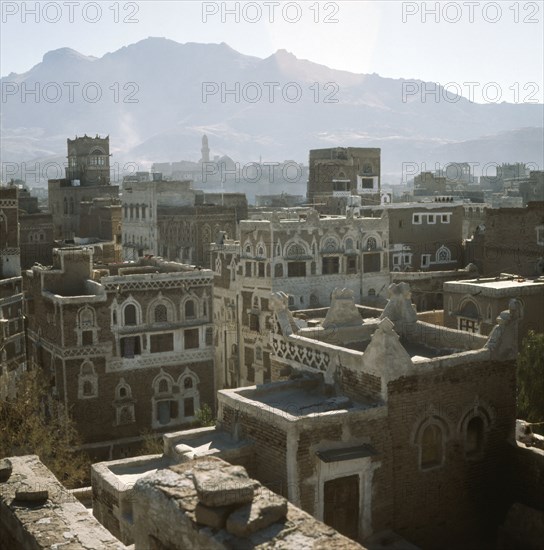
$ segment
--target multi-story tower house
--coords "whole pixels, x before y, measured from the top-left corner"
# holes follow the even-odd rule
[[[71,413],[84,440],[85,447],[93,458],[119,456],[141,441],[142,433],[151,430],[161,431],[190,425],[196,420],[198,411],[205,403],[214,409],[214,396],[212,332],[212,272],[156,258],[128,264],[93,265],[93,249],[75,247],[71,249],[55,249],[53,267],[34,266],[26,272],[29,306],[28,319],[29,359],[32,366],[42,368],[51,380],[52,391]]]
[[[385,300],[389,278],[387,251],[389,238],[387,217],[377,218],[363,218],[352,215],[321,217],[315,209],[302,208],[255,215],[253,219],[240,221],[240,241],[220,239],[212,248],[212,264],[215,274],[214,297],[214,325],[216,336],[216,373],[218,387],[232,387],[265,382],[271,380],[269,354],[270,292],[281,290],[289,296],[290,309],[320,308],[329,305],[332,291],[337,287],[351,289],[358,303]]]
[[[0,187],[0,399],[14,396],[16,377],[26,369],[26,358],[24,332],[23,301],[20,261],[18,207],[18,188],[14,186]]]
[[[332,214],[344,214],[348,197],[355,195],[362,197],[363,205],[380,204],[381,177],[381,148],[370,148],[338,147],[334,148],[310,150],[309,163],[309,177],[307,191],[308,200],[321,212]]]
[[[226,231],[231,235],[236,235],[236,223],[247,216],[247,199],[243,194],[237,193],[212,194],[193,189],[190,181],[171,181],[163,180],[157,175],[153,181],[125,181],[123,188],[123,251],[125,260],[135,260],[146,255],[159,255],[170,260],[202,266],[209,267],[209,246],[220,231]]]
[[[119,190],[118,186],[112,186],[110,182],[110,169],[109,136],[101,139],[98,135],[94,138],[85,135],[84,137],[77,137],[73,140],[67,139],[68,162],[65,171],[65,178],[48,180],[49,194],[49,208],[52,214],[57,238],[70,239],[79,235],[80,227],[80,202],[85,201],[91,201],[95,198],[118,198]]]

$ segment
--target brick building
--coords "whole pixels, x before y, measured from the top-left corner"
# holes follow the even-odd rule
[[[62,239],[69,239],[80,235],[80,225],[81,203],[91,201],[96,198],[104,198],[117,199],[119,194],[119,187],[110,185],[110,169],[109,136],[101,139],[98,135],[94,138],[86,136],[73,139],[67,139],[68,159],[65,178],[48,180],[49,209],[52,214],[55,231],[55,238]]]
[[[212,328],[212,272],[158,259],[142,260],[135,264],[93,264],[93,249],[81,248],[55,250],[53,267],[34,266],[24,274],[27,292],[29,356],[30,364],[43,369],[51,381],[51,391],[70,411],[84,440],[85,448],[92,457],[105,459],[128,453],[131,447],[140,443],[142,432],[152,430],[162,431],[194,423],[198,411],[205,403],[214,408],[213,350],[211,346]]]
[[[240,241],[220,239],[212,248],[212,263],[215,275],[214,294],[216,353],[216,372],[218,387],[230,387],[270,381],[269,336],[271,312],[269,305],[270,292],[282,290],[289,295],[289,304],[292,309],[318,308],[329,304],[332,291],[339,286],[352,289],[358,302],[374,302],[384,299],[389,280],[387,257],[388,235],[386,218],[365,218],[354,216],[320,216],[316,210],[304,208],[269,213],[262,212],[240,223]]]
[[[511,273],[525,277],[534,277],[544,274],[544,202],[531,202],[524,208],[490,208],[486,209],[483,225],[467,243],[466,257],[468,261],[475,263],[483,276],[494,277],[502,273]]]
[[[280,292],[271,297],[274,313],[271,358],[272,378],[279,382],[218,392],[218,423],[215,429],[193,434],[179,433],[172,445],[178,452],[200,457],[214,443],[214,449],[235,464],[242,460],[250,475],[346,536],[363,542],[376,533],[393,531],[422,548],[490,548],[508,505],[508,488],[500,482],[508,474],[515,427],[515,358],[517,354],[518,303],[512,302],[489,338],[418,321],[406,284],[390,286],[390,299],[380,318],[362,320],[350,290],[336,290],[325,320],[299,322],[289,310],[287,296]]]
[[[465,211],[462,202],[431,202],[394,203],[379,207],[364,208],[365,215],[380,216],[383,211],[387,211],[389,222],[389,250],[391,271],[405,271],[420,270],[439,271],[464,268],[463,234]]]
[[[444,310],[444,284],[451,281],[471,279],[478,275],[477,267],[473,264],[469,264],[463,269],[439,271],[395,272],[390,272],[390,278],[392,283],[399,283],[404,282],[410,285],[412,301],[418,312],[422,312],[432,310]],[[455,326],[452,328],[459,328]]]
[[[375,148],[338,147],[332,148],[310,150],[309,161],[309,176],[307,190],[307,196],[309,203],[314,205],[321,212],[329,214],[344,214],[348,198],[353,195],[360,196],[364,205],[380,204],[381,179],[381,149]]]
[[[232,236],[236,234],[237,222],[247,217],[247,201],[244,195],[239,193],[209,194],[193,189],[190,181],[165,181],[157,175],[153,181],[135,181],[131,179],[124,182],[122,202],[123,214],[122,226],[124,259],[133,260],[145,255],[159,255],[170,260],[209,267],[209,243],[216,238],[219,231],[228,231]]]
[[[121,221],[122,223],[122,209],[120,200],[109,198],[96,198],[89,201],[83,201],[80,205],[80,227],[78,237],[85,238],[97,238],[106,241],[113,241],[118,244],[121,244],[122,234]]]
[[[519,303],[521,309],[518,330],[518,341],[519,345],[530,330],[544,333],[544,276],[537,279],[528,279],[505,274],[496,278],[483,278],[458,281],[444,282],[444,326],[477,333],[485,335],[489,335],[495,325],[497,316],[507,307],[510,300],[515,298]]]
[[[22,283],[20,266],[18,188],[14,186],[0,186],[0,400],[15,396],[15,383],[17,376],[26,370],[26,352],[25,348]]]

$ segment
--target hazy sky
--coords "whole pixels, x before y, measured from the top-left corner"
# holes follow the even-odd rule
[[[70,47],[86,55],[99,56],[150,36],[166,37],[181,42],[224,42],[243,53],[265,58],[282,47],[300,57],[335,68],[396,78],[415,78],[444,84],[455,83],[463,94],[469,98],[470,82],[479,83],[473,89],[480,90],[490,82],[487,94],[496,94],[500,90],[502,101],[521,102],[527,99],[544,100],[544,2],[398,2],[392,1],[304,2],[201,2],[175,1],[121,2],[107,0],[99,2],[74,1],[44,2],[2,2],[1,55],[1,75],[25,72],[40,61],[47,51],[63,47]],[[482,101],[478,92],[473,98]],[[32,13],[38,5],[38,14]]]

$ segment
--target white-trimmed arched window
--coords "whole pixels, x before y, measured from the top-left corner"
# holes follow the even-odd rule
[[[130,301],[123,306],[122,311],[122,318],[124,326],[131,326],[140,324],[140,315],[139,306],[134,302]]]
[[[81,364],[78,379],[78,399],[86,399],[98,397],[98,380],[94,365],[91,360],[86,360]]]
[[[451,261],[451,251],[445,246],[443,245],[436,251],[435,260],[438,263],[446,263]]]
[[[377,250],[378,246],[378,242],[376,238],[371,236],[367,238],[364,245],[364,249],[367,250]]]
[[[299,242],[293,242],[285,246],[285,256],[289,258],[299,258],[304,257],[308,255],[306,247],[303,243]]]
[[[191,420],[195,418],[197,412],[200,408],[199,380],[196,374],[192,370],[187,367],[178,380],[178,385],[181,392],[181,411],[183,420]]]
[[[333,253],[338,251],[339,249],[339,242],[337,238],[332,236],[329,236],[324,239],[322,246],[322,252],[327,253]]]

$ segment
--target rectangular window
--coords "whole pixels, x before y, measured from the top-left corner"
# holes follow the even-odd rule
[[[288,262],[288,277],[306,277],[306,262]]]
[[[258,276],[261,277],[265,277],[265,263],[263,262],[258,262]]]
[[[363,273],[375,272],[379,272],[381,269],[381,253],[365,253],[363,256]]]
[[[192,417],[195,415],[194,404],[194,398],[190,397],[188,398],[184,398],[183,402],[184,408],[184,417]]]
[[[346,271],[347,274],[353,274],[357,273],[357,257],[355,256],[348,256],[347,258]]]
[[[413,214],[413,224],[421,224],[421,216],[418,214]]]
[[[339,274],[339,257],[324,257],[322,260],[322,275],[335,274]]]
[[[427,267],[430,265],[430,261],[431,255],[429,254],[422,254],[421,257],[421,267]]]
[[[164,334],[156,334],[150,336],[150,353],[157,353],[164,352],[173,351],[174,347],[173,342],[173,333],[168,333]]]
[[[199,348],[199,329],[189,329],[184,331],[184,338],[185,344],[184,349],[194,349]]]
[[[252,263],[250,262],[246,262],[245,265],[245,276],[247,277],[251,277],[252,275]]]
[[[427,217],[427,223],[430,224],[435,224],[435,215],[433,214],[429,214]]]
[[[213,345],[213,328],[209,327],[207,328],[206,329],[205,338],[205,342],[207,346],[209,346]]]
[[[121,356],[125,358],[134,358],[135,355],[141,355],[140,338],[141,337],[137,336],[135,337],[129,337],[121,338],[120,342],[121,346]]]
[[[374,185],[373,178],[362,178],[361,182],[362,184],[362,189],[373,189],[374,187]]]
[[[89,346],[93,344],[93,331],[83,331],[82,334],[82,345],[85,346]]]
[[[447,214],[442,214],[441,217],[441,222],[444,223],[450,223],[449,215]]]
[[[170,423],[172,419],[176,419],[178,416],[178,405],[177,401],[171,400],[166,401],[161,401],[156,404],[156,414],[159,424],[165,425]]]
[[[474,333],[478,333],[479,331],[479,327],[477,321],[472,319],[463,318],[459,318],[459,330],[461,330]]]
[[[249,326],[250,330],[258,332],[260,328],[259,323],[259,315],[255,313],[249,313]]]
[[[399,265],[400,263],[400,256],[398,255],[394,255],[393,258],[393,264],[395,265]]]

